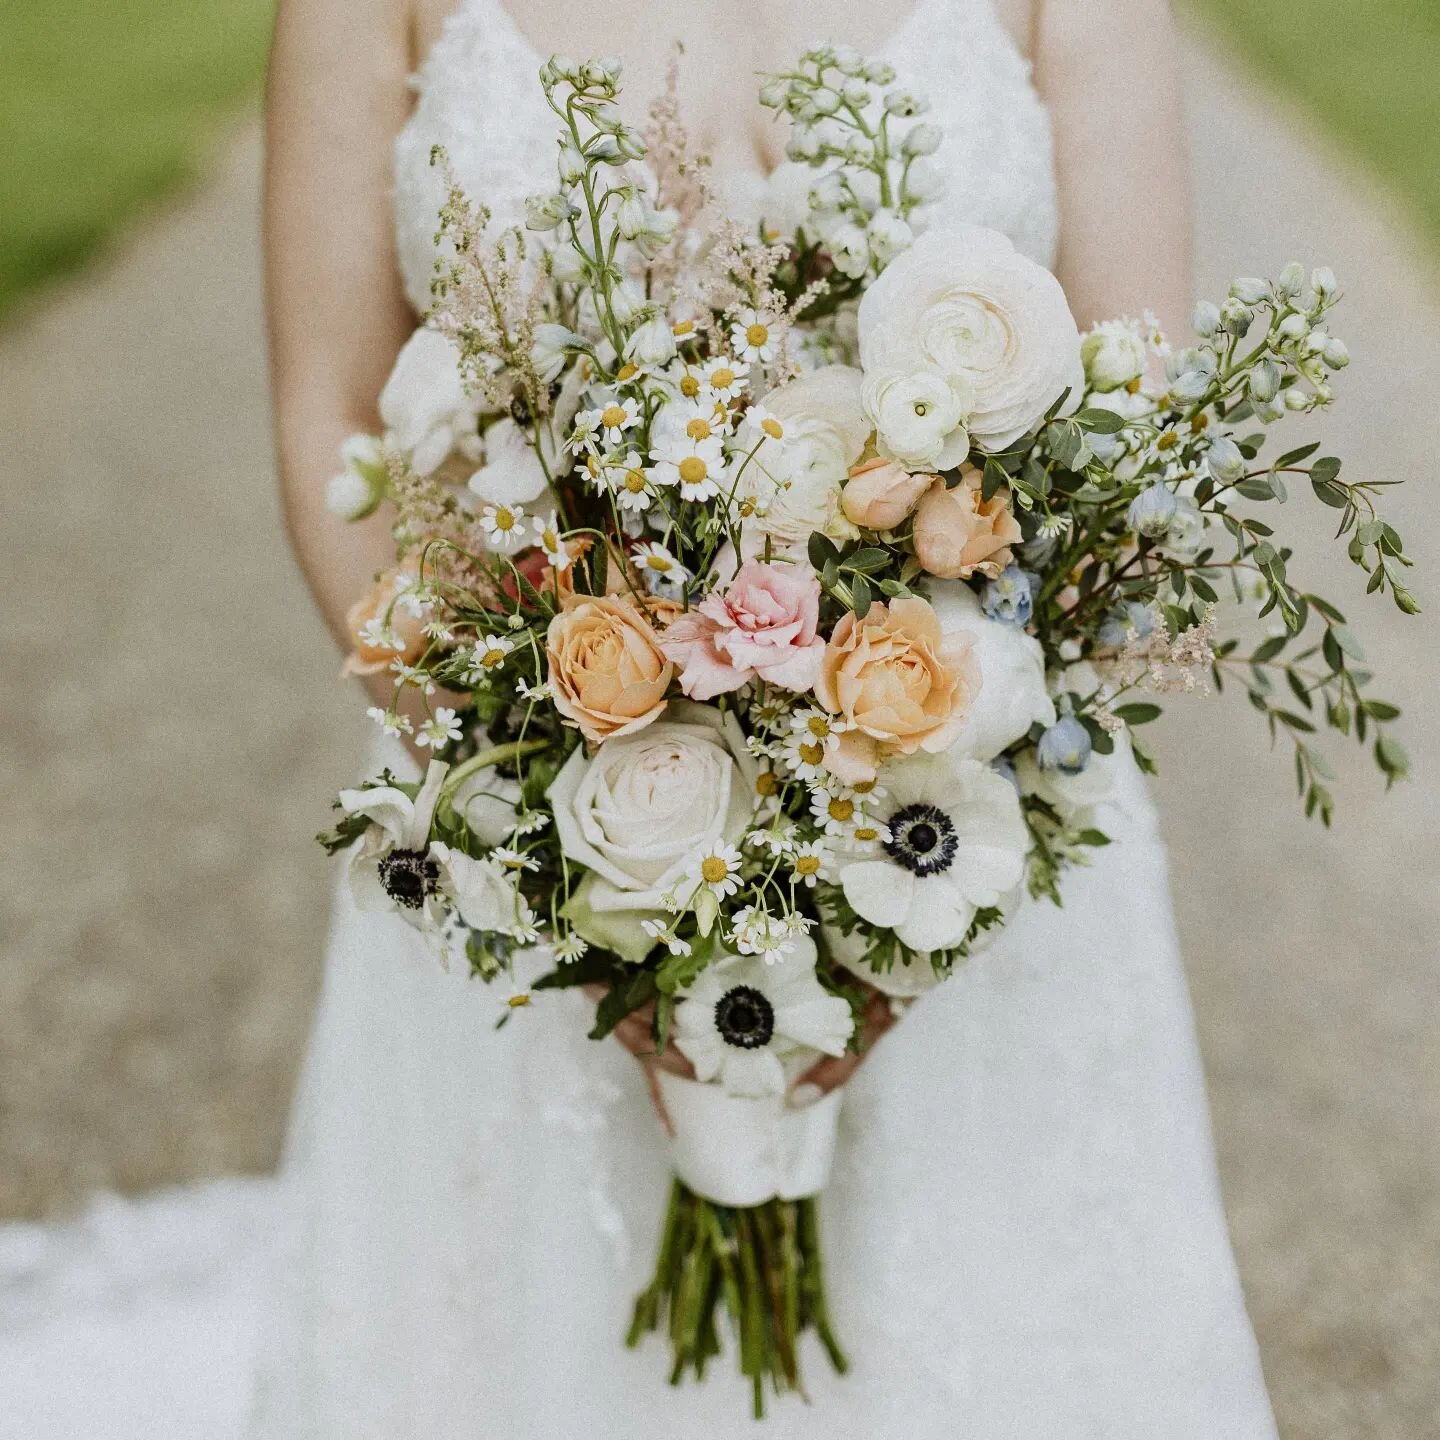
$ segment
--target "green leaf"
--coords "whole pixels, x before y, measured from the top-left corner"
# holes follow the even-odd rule
[[[595,1021],[588,1038],[599,1040],[609,1036],[620,1022],[656,997],[658,990],[655,972],[643,970],[636,973],[625,983],[612,986],[597,1005]]]
[[[983,473],[981,491],[983,501],[990,501],[1008,482],[1009,477],[997,461],[992,457],[986,460]]]
[[[1346,492],[1330,482],[1316,480],[1312,475],[1311,482],[1313,491],[1318,499],[1324,504],[1333,508],[1345,508],[1349,502]]]
[[[1265,663],[1272,659],[1280,653],[1288,642],[1289,637],[1283,635],[1272,637],[1264,642],[1256,649],[1251,658],[1253,663]]]
[[[1109,435],[1119,433],[1124,427],[1126,422],[1122,416],[1109,409],[1097,407],[1083,409],[1073,418],[1084,428],[1097,433]]]
[[[1364,711],[1375,720],[1383,722],[1388,722],[1399,718],[1402,712],[1396,705],[1376,699],[1362,701]]]
[[[1317,452],[1320,448],[1319,441],[1288,452],[1281,456],[1275,463],[1276,467],[1285,468],[1299,464]]]
[[[816,531],[811,534],[807,546],[807,554],[813,569],[818,573],[824,571],[829,562],[839,562],[840,557],[838,547],[822,532]]]
[[[872,600],[871,587],[865,577],[861,575],[856,577],[851,588],[852,599],[851,608],[856,615],[863,618],[869,611]]]
[[[878,547],[869,547],[860,550],[844,559],[843,568],[851,571],[867,573],[886,568],[892,562],[893,556],[888,550]]]
[[[1148,702],[1144,703],[1132,703],[1115,707],[1111,712],[1130,726],[1135,726],[1150,723],[1159,718],[1163,712],[1160,706]]]
[[[1332,484],[1340,473],[1342,466],[1341,460],[1335,457],[1325,457],[1315,462],[1311,469],[1311,483]]]

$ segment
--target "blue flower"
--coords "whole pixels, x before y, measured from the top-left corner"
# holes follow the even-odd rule
[[[1028,623],[1032,615],[1034,595],[1038,585],[1038,577],[1021,569],[1018,565],[1010,564],[998,578],[987,583],[981,597],[983,613],[991,620],[1022,627]]]
[[[1153,632],[1155,621],[1151,608],[1131,600],[1120,609],[1111,612],[1106,616],[1098,630],[1098,638],[1103,645],[1114,648],[1120,648],[1126,644],[1132,629],[1142,641]]]
[[[1086,727],[1071,714],[1061,718],[1044,732],[1037,745],[1037,760],[1042,770],[1057,770],[1065,775],[1074,776],[1083,772],[1089,763],[1092,752],[1092,742]]]

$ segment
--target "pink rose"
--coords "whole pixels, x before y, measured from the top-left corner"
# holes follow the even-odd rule
[[[711,592],[696,609],[676,617],[660,636],[661,647],[680,669],[679,682],[686,696],[701,702],[737,688],[757,677],[785,689],[804,692],[814,684],[825,642],[817,635],[820,588],[815,576],[792,565],[769,564],[754,559],[743,565],[724,589]]]

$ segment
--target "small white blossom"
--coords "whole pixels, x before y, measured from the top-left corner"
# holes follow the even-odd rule
[[[417,745],[437,749],[462,738],[463,730],[458,721],[457,711],[443,706],[437,708],[432,716],[424,722],[415,738]]]
[[[739,312],[730,332],[731,343],[738,357],[746,362],[766,364],[774,358],[773,317],[747,307]]]
[[[500,553],[511,554],[524,547],[529,537],[525,514],[519,506],[487,505],[481,512],[481,525],[490,544]]]
[[[743,862],[740,851],[728,843],[720,842],[699,853],[686,869],[685,879],[693,885],[707,887],[720,899],[727,898],[738,891],[740,884],[740,870]]]

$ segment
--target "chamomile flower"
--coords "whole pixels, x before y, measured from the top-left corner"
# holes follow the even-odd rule
[[[703,372],[704,387],[710,396],[727,405],[744,394],[748,387],[749,365],[727,357],[720,357],[707,363]]]
[[[387,736],[400,736],[413,733],[413,726],[409,718],[393,710],[378,706],[372,706],[367,709],[367,716],[378,724]]]
[[[797,828],[791,820],[779,818],[767,828],[750,830],[745,837],[746,843],[756,849],[764,851],[776,857],[788,853],[796,843]]]
[[[556,960],[563,965],[577,962],[589,951],[588,943],[576,932],[572,930],[556,940],[552,948]]]
[[[642,930],[658,943],[663,944],[671,955],[688,956],[692,953],[689,942],[678,937],[662,919],[643,919],[641,923]]]
[[[649,478],[638,453],[632,450],[607,466],[605,472],[605,484],[614,496],[621,511],[630,514],[640,514],[650,509],[656,499]]]
[[[591,412],[597,419],[597,433],[604,443],[615,447],[625,442],[625,432],[640,424],[641,415],[638,402],[632,397],[622,400],[613,400]]]
[[[430,675],[418,666],[409,664],[397,659],[389,668],[397,677],[395,683],[397,688],[408,686],[418,689],[427,696],[435,693],[436,686]]]
[[[516,684],[516,694],[523,700],[531,704],[546,703],[553,699],[553,693],[546,682],[537,682],[522,678]]]
[[[824,762],[839,744],[839,735],[851,727],[849,723],[816,707],[808,707],[794,712],[789,718],[790,730],[784,740],[782,753],[786,763],[799,778],[808,782],[822,781],[829,775]]]
[[[515,642],[507,637],[492,634],[481,636],[475,643],[472,664],[477,677],[482,680],[487,672],[498,668],[504,664],[506,659],[515,650]]]
[[[693,859],[685,873],[686,880],[696,886],[705,886],[721,900],[736,893],[740,886],[740,870],[743,862],[740,851],[730,844],[722,842],[708,848]]]
[[[731,345],[738,357],[745,362],[767,364],[774,358],[774,319],[766,313],[747,308],[739,311],[730,333]]]
[[[794,883],[800,884],[813,889],[819,880],[831,878],[829,870],[830,853],[823,843],[816,841],[806,841],[794,845],[790,852],[791,870]]]
[[[863,801],[848,787],[814,787],[809,798],[812,818],[827,836],[847,839],[865,818]]]
[[[416,745],[438,749],[462,738],[463,730],[458,721],[458,714],[454,709],[442,706],[437,708],[432,716],[423,723],[415,737]]]
[[[654,484],[670,487],[678,487],[683,500],[694,502],[710,500],[720,493],[721,485],[728,479],[722,444],[718,437],[696,442],[687,441],[668,447],[657,455],[657,462],[647,473]]]
[[[631,558],[650,593],[669,592],[679,592],[691,577],[691,572],[663,545],[655,541],[649,541],[636,546],[631,552]]]
[[[529,811],[517,819],[511,830],[511,839],[521,839],[544,830],[550,824],[550,815],[537,811]]]
[[[491,857],[508,871],[515,872],[527,871],[532,872],[538,871],[539,863],[535,858],[519,850],[509,847],[497,847],[491,853]]]
[[[740,955],[758,955],[769,965],[779,964],[795,947],[795,937],[783,918],[775,916],[760,906],[746,906],[735,912],[731,919],[731,940]]]
[[[557,519],[553,512],[544,519],[536,518],[533,523],[535,540],[544,553],[550,565],[559,574],[569,569],[572,563],[572,557],[559,531]]]
[[[745,413],[742,429],[742,445],[747,452],[758,444],[783,442],[786,437],[786,422],[761,405],[752,405]]]
[[[706,395],[708,387],[704,367],[698,366],[679,358],[666,372],[666,378],[681,400],[697,401]]]
[[[530,538],[525,513],[519,506],[502,505],[485,505],[480,517],[482,528],[490,545],[501,554],[512,554],[524,547]]]

